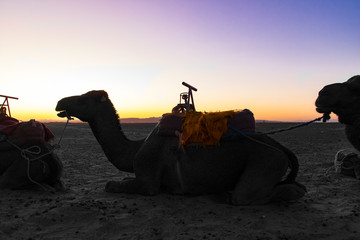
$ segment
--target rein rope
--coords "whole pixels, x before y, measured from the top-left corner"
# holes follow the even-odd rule
[[[73,120],[73,118],[71,118],[68,114],[67,116],[67,120],[62,132],[62,133],[57,144],[54,145],[55,148],[60,148],[60,142],[61,142],[66,129],[70,120]]]
[[[256,133],[254,134],[266,135],[273,134],[281,132],[289,131],[300,127],[306,126],[314,122],[322,120],[325,122],[330,119],[330,118],[329,114],[324,114],[323,116],[307,122],[299,124],[298,125],[283,129],[276,130],[263,133]],[[241,135],[249,140],[267,147],[279,152],[283,152],[282,150],[277,147],[271,145],[256,139],[250,135],[252,135],[252,133],[243,132],[232,126],[227,126],[231,129],[236,132],[236,133]],[[289,163],[291,167],[291,163],[289,159]]]
[[[325,113],[323,116],[310,121],[293,126],[288,128],[275,130],[274,131],[264,132],[259,132],[254,134],[266,135],[274,134],[282,132],[288,131],[301,127],[306,126],[314,122],[322,120],[324,122],[325,122],[330,119],[330,115]],[[257,140],[251,136],[254,133],[251,133],[243,132],[232,126],[227,126],[231,129],[237,133],[250,140],[257,143],[268,147],[277,151],[283,152],[281,150],[275,147],[261,141]]]
[[[259,134],[268,134],[266,135],[274,134],[282,132],[288,131],[301,127],[306,126],[317,121],[323,120],[321,121],[325,122],[330,119],[330,118],[329,114],[324,114],[323,116],[307,122],[303,123],[287,128],[277,130],[261,133]]]
[[[3,137],[2,140],[6,140],[6,142],[7,142],[15,148],[20,151],[20,155],[27,161],[27,176],[30,181],[35,184],[39,186],[44,190],[46,191],[47,190],[43,185],[36,181],[31,178],[30,173],[30,163],[33,161],[38,160],[44,157],[53,153],[56,149],[60,148],[60,143],[63,137],[65,130],[68,126],[69,120],[74,120],[69,116],[67,116],[67,121],[64,127],[58,143],[53,146],[49,151],[49,152],[43,154],[39,156],[34,157],[34,155],[38,155],[41,154],[41,150],[42,151],[40,147],[36,145],[31,146],[27,148],[22,148],[17,145],[13,142],[7,138]]]

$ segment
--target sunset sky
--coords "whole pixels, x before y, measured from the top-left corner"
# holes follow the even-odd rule
[[[194,95],[197,111],[215,111],[247,108],[253,111],[256,119],[289,121],[310,120],[320,116],[315,110],[314,102],[320,89],[327,84],[345,81],[352,76],[360,74],[360,1],[354,0],[304,0],[300,1],[242,0],[221,1],[217,0],[100,0],[0,0],[0,94],[18,97],[20,100],[9,100],[13,117],[26,121],[34,118],[42,121],[59,120],[54,109],[58,100],[64,97],[81,94],[91,90],[106,90],[122,118],[135,117],[157,117],[170,110],[179,102],[179,94],[187,89],[180,84],[184,81],[198,88]]]

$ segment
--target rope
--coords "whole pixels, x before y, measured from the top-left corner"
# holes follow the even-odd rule
[[[57,144],[54,145],[55,148],[60,148],[60,142],[61,142],[66,128],[67,128],[69,121],[69,120],[73,120],[73,118],[71,118],[68,114],[67,116],[67,120],[62,132],[62,133],[59,140]]]
[[[228,127],[234,131],[238,134],[243,136],[243,137],[247,138],[252,141],[257,143],[268,147],[272,149],[277,151],[282,152],[284,152],[280,150],[280,149],[268,144],[258,140],[250,136],[252,134],[246,133],[248,132],[243,132],[230,125]],[[255,132],[254,134],[256,134]]]
[[[268,135],[282,132],[291,130],[301,127],[306,126],[314,122],[318,121],[323,120],[323,122],[327,121],[329,118],[324,113],[324,116],[320,117],[310,121],[293,126],[288,128],[276,130],[263,133],[259,133],[262,134],[266,134]]]
[[[263,133],[255,133],[257,134],[266,135],[273,134],[277,133],[291,130],[308,125],[314,122],[322,120],[325,122],[330,119],[330,115],[325,113],[323,116],[307,122],[293,126],[288,128],[271,131]],[[252,141],[262,145],[266,146],[275,150],[278,151],[282,152],[281,150],[275,147],[261,141],[257,140],[250,136],[251,134],[252,133],[244,132],[243,132],[234,127],[230,125],[228,125],[229,128],[236,132],[236,133],[245,137]]]
[[[329,175],[330,170],[334,169],[335,173],[341,173],[342,168],[343,169],[346,170],[350,170],[355,169],[355,166],[353,166],[345,167],[343,164],[344,160],[349,157],[357,156],[357,154],[355,153],[350,153],[345,156],[342,160],[337,160],[339,159],[339,155],[343,150],[339,151],[338,151],[335,156],[334,163],[332,166],[328,167],[325,171],[325,176],[328,177]]]

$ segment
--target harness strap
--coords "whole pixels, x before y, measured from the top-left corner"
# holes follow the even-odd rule
[[[282,153],[284,152],[280,149],[263,142],[256,139],[250,136],[255,134],[257,133],[254,133],[250,134],[245,132],[239,131],[239,130],[235,128],[230,125],[229,127],[237,133],[242,136],[243,136],[248,139],[259,144],[266,146],[272,149],[280,152]]]
[[[181,167],[180,164],[181,154],[179,154],[178,158],[177,156],[176,165],[176,171],[179,183],[180,183],[181,191],[183,193],[185,193],[185,186],[181,171]]]

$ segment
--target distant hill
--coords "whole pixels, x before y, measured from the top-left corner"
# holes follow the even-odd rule
[[[161,117],[151,117],[149,118],[121,118],[120,121],[122,123],[156,123],[160,121]],[[281,123],[284,121],[276,121],[260,120],[256,120],[257,123]]]
[[[121,118],[120,121],[122,123],[156,123],[160,121],[161,117],[151,117],[149,118]],[[280,123],[283,121],[276,121],[260,120],[256,120],[256,122],[261,123],[274,123],[278,122]]]
[[[160,121],[161,117],[151,117],[149,118],[121,118],[120,121],[122,123],[157,123]],[[255,120],[257,124],[258,123],[284,123],[291,122],[295,123],[300,122],[298,123],[304,122],[308,122],[303,120],[295,121],[282,121],[268,120],[264,120],[258,119],[260,120]],[[328,122],[338,122],[338,120],[336,119],[332,119]]]
[[[155,123],[160,122],[158,121],[162,118],[160,117],[151,117],[149,118],[121,118],[120,121],[122,123]]]
[[[161,117],[151,117],[149,118],[121,118],[120,121],[122,123],[127,123],[125,124],[132,123],[137,123],[141,124],[146,123],[157,123],[160,121]],[[256,123],[286,123],[291,122],[295,123],[300,122],[298,123],[304,122],[308,122],[304,120],[294,121],[281,121],[269,120],[255,119]],[[337,118],[333,119],[331,119],[327,122],[338,122]],[[80,123],[81,121],[77,119],[72,123]],[[57,122],[55,121],[46,121],[46,120],[43,122]]]

